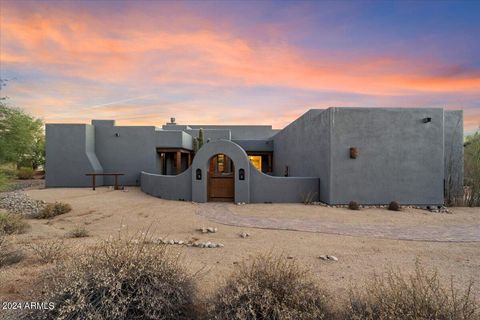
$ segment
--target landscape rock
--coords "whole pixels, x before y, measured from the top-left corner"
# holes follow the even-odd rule
[[[39,214],[44,209],[46,205],[45,201],[35,200],[31,198],[23,191],[15,191],[11,192],[0,193],[0,207],[12,213],[21,214],[27,216],[35,216]]]
[[[327,256],[326,255],[322,255],[318,257],[320,258],[318,259],[324,260],[328,260]]]
[[[240,235],[240,237],[245,238],[249,237],[250,235],[250,234],[246,232],[242,232]]]
[[[327,259],[334,261],[338,261],[338,258],[332,255],[327,255]]]

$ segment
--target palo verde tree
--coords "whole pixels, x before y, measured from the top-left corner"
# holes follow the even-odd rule
[[[22,109],[10,106],[6,103],[7,97],[0,98],[0,163],[15,163],[17,167],[24,166],[31,167],[35,169],[44,163],[45,155],[45,146],[44,129],[43,121],[35,118],[23,111]],[[5,86],[5,80],[1,80],[0,86]]]
[[[480,131],[477,132],[467,137],[464,145],[465,177],[464,183],[467,188],[465,196],[465,204],[469,206],[480,206]]]

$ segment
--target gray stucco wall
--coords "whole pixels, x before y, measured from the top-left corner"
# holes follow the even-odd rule
[[[270,176],[260,172],[250,163],[250,189],[251,195],[250,199],[252,203],[262,203],[266,202],[279,203],[288,203],[303,202],[306,198],[310,198],[311,201],[318,201],[319,197],[319,178],[309,177],[278,177]]]
[[[198,129],[203,128],[204,130],[208,130],[212,129],[217,130],[227,130],[231,132],[231,135],[229,139],[236,140],[241,140],[266,139],[270,138],[280,130],[275,130],[269,125],[188,125],[193,129]]]
[[[331,193],[331,204],[345,204],[352,200],[367,204],[384,204],[394,200],[404,204],[443,204],[443,196],[444,159],[443,152],[443,109],[386,109],[364,108],[332,108],[331,168],[332,172]],[[350,159],[349,147],[358,147],[359,154],[357,159]],[[426,123],[421,121],[429,116],[432,122]]]
[[[233,161],[235,170],[235,192],[234,201],[249,203],[250,201],[250,162],[245,151],[238,145],[228,140],[218,140],[216,141],[212,141],[203,145],[194,157],[191,168],[192,170],[192,200],[196,202],[207,202],[207,179],[210,159],[215,155],[220,154],[224,154],[230,158]],[[245,175],[245,180],[239,180],[239,175],[238,173],[240,169],[244,169]],[[196,180],[196,169],[200,169],[202,173],[202,180]]]
[[[285,171],[285,167],[289,166],[289,176],[302,177],[316,177],[320,178],[320,200],[329,203],[330,199],[330,125],[331,109],[324,110],[316,109],[311,109],[280,132],[274,136],[274,156],[273,163],[275,176],[283,176]]]
[[[95,132],[93,126],[85,124],[46,124],[46,162],[45,166],[46,172],[46,187],[83,187],[91,185],[91,177],[84,176],[87,173],[102,172],[102,167],[99,162],[94,153],[95,143]],[[100,186],[103,182],[101,177],[96,181]]]
[[[120,178],[120,183],[126,185],[140,185],[140,171],[153,172],[157,172],[156,143],[155,127],[151,126],[137,126],[133,127],[125,126],[95,126],[96,141],[95,150],[97,157],[102,165],[105,173],[116,172],[123,173],[126,175]],[[105,177],[105,184],[113,184],[113,177]]]
[[[458,196],[463,195],[464,162],[463,131],[463,111],[459,110],[455,111],[444,111],[444,139],[445,161],[444,160],[445,168],[445,179],[446,197],[450,191],[453,196]]]
[[[190,201],[192,198],[192,187],[191,189],[192,173],[191,168],[182,173],[174,176],[151,174],[152,173],[141,172],[141,187],[142,191],[150,195],[161,198],[171,200],[181,200]]]
[[[216,140],[230,140],[231,138],[231,134],[230,130],[226,129],[201,129],[203,130],[204,140],[205,142],[209,140],[213,141]],[[187,133],[193,137],[198,137],[200,129],[190,129],[185,131],[187,132]]]
[[[273,150],[273,143],[274,145],[273,139],[269,140],[232,140],[239,145],[246,151],[268,152],[274,151]]]

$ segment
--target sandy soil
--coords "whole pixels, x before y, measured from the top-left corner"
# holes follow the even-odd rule
[[[271,251],[291,256],[312,270],[321,282],[338,298],[344,297],[351,285],[361,285],[375,273],[381,273],[390,268],[397,268],[407,273],[413,271],[417,257],[426,267],[436,267],[447,282],[453,274],[458,287],[465,287],[470,280],[475,280],[474,289],[478,295],[480,291],[480,242],[460,243],[428,242],[391,240],[290,231],[243,228],[221,225],[209,221],[195,213],[198,204],[158,199],[144,194],[137,188],[129,188],[127,192],[99,188],[95,191],[88,189],[48,189],[27,191],[33,198],[49,202],[60,201],[70,203],[73,208],[71,212],[50,220],[29,220],[32,227],[28,233],[16,236],[13,241],[19,245],[42,240],[62,237],[77,225],[84,225],[92,236],[81,239],[65,239],[66,246],[77,249],[113,235],[137,233],[148,229],[152,236],[172,239],[187,240],[195,236],[203,241],[222,242],[226,247],[219,249],[206,249],[171,246],[181,254],[192,272],[202,271],[198,274],[199,289],[206,294],[220,284],[223,278],[232,271],[236,263],[258,253]],[[452,214],[426,214],[423,210],[408,209],[400,213],[394,213],[381,209],[365,209],[359,212],[343,209],[297,204],[257,204],[238,206],[232,204],[229,208],[240,215],[275,217],[312,217],[334,222],[367,223],[409,225],[432,225],[478,223],[480,216],[480,208],[454,208]],[[30,297],[33,284],[46,267],[30,256],[18,264],[0,269],[0,300],[24,300]],[[218,227],[218,232],[214,234],[202,234],[195,230],[204,226]],[[339,262],[322,261],[318,258],[323,253],[338,256]],[[238,236],[243,231],[250,233],[251,237],[244,239]]]

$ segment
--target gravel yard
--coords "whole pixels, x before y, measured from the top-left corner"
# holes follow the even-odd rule
[[[218,204],[197,204],[186,202],[163,200],[146,195],[137,188],[129,188],[124,191],[116,191],[102,187],[93,192],[90,188],[51,189],[31,190],[0,194],[0,206],[23,213],[35,210],[45,202],[60,201],[71,204],[73,211],[49,220],[28,219],[32,227],[26,234],[15,236],[12,241],[19,246],[54,239],[62,238],[65,244],[65,250],[77,250],[119,233],[131,237],[133,241],[143,241],[140,232],[147,232],[149,238],[157,242],[172,243],[168,246],[179,252],[192,272],[197,272],[201,291],[208,292],[222,281],[222,276],[228,275],[239,262],[261,252],[283,253],[286,258],[295,259],[312,270],[318,278],[338,298],[344,297],[350,287],[368,281],[374,273],[381,273],[390,268],[398,268],[404,272],[411,272],[415,266],[415,262],[418,258],[426,267],[436,267],[446,282],[452,274],[458,286],[463,287],[471,280],[475,281],[474,290],[479,294],[480,288],[480,242],[452,242],[396,240],[367,236],[357,236],[287,230],[228,225],[198,213],[202,210],[216,210],[216,216],[223,212],[234,217],[265,218],[272,220],[292,219],[298,221],[305,219],[356,226],[377,226],[379,231],[392,225],[402,227],[478,225],[480,218],[480,208],[452,208],[450,214],[435,213],[410,208],[400,212],[392,212],[384,209],[374,208],[352,211],[347,209],[297,204],[256,204],[252,205]],[[20,263],[0,269],[0,300],[28,299],[39,275],[48,267],[35,260],[28,252],[29,257]],[[63,239],[65,234],[77,226],[81,226],[88,230],[89,237],[78,239]]]

